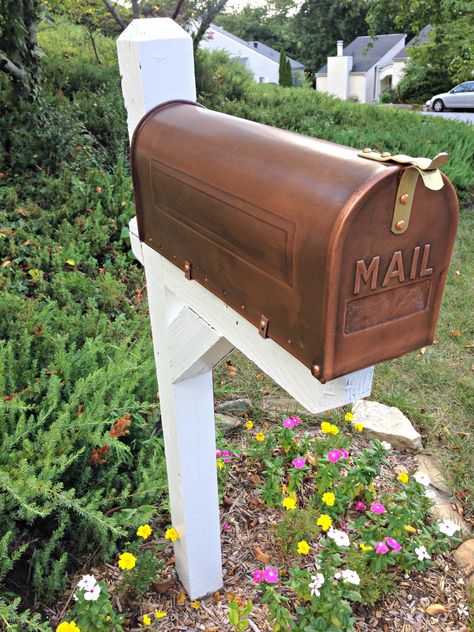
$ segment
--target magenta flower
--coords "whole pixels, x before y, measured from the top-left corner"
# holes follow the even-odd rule
[[[228,523],[224,523],[222,526],[222,530],[224,531],[228,531],[230,529],[230,525]]]
[[[264,573],[264,578],[267,583],[278,583],[279,579],[278,573],[277,569],[275,569],[270,567],[266,567]]]
[[[367,508],[366,507],[365,503],[361,501],[357,501],[355,505],[355,510],[359,511],[363,511]]]
[[[398,552],[401,548],[401,546],[399,542],[394,539],[390,537],[386,537],[385,540],[389,547],[393,549],[394,552]]]
[[[224,450],[221,452],[221,456],[229,456],[230,454],[228,450]]]
[[[341,457],[345,459],[349,458],[349,455],[347,451],[343,448],[340,449]]]
[[[293,421],[293,426],[297,426],[301,423],[301,419],[300,418],[296,416],[292,416],[291,418]]]
[[[220,457],[222,456],[222,452],[221,450],[217,450],[216,453],[216,457]]]
[[[255,570],[253,573],[253,579],[254,583],[259,584],[265,579],[265,575],[263,571],[259,570]]]
[[[380,541],[375,544],[375,552],[378,554],[384,554],[388,553],[389,550],[385,542]]]
[[[303,457],[300,457],[293,459],[292,462],[294,468],[299,469],[304,468],[306,464],[305,463],[305,458]]]
[[[383,504],[375,502],[373,503],[372,503],[370,508],[373,513],[378,514],[382,514],[386,512],[386,510]]]
[[[335,463],[339,461],[339,460],[342,456],[341,451],[337,449],[333,449],[335,450],[330,451],[327,456],[328,460],[332,463]]]
[[[286,418],[283,422],[283,427],[287,429],[292,429],[295,424],[294,425],[294,421],[292,417],[288,417],[290,418]]]

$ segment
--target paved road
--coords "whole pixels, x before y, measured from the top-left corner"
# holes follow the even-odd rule
[[[439,113],[431,111],[420,111],[421,114],[431,116],[436,116],[441,117],[445,119],[450,119],[462,121],[472,124],[474,124],[474,112],[448,111],[443,112]]]

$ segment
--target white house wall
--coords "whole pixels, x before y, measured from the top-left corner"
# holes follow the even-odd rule
[[[402,78],[405,73],[406,65],[406,60],[402,60],[393,62],[392,83],[392,87],[396,87]]]
[[[316,79],[316,90],[320,92],[327,92],[327,76],[317,76]]]
[[[349,97],[357,97],[358,101],[362,103],[366,103],[366,79],[364,74],[359,74],[351,73],[349,80]]]
[[[279,64],[275,62],[256,51],[221,33],[214,31],[211,27],[212,38],[206,37],[200,42],[200,47],[207,50],[223,50],[232,58],[238,59],[248,68],[257,83],[279,83]]]
[[[352,64],[353,58],[349,56],[335,56],[333,57],[327,57],[327,63],[328,67],[327,74],[327,92],[345,100],[349,95],[349,74],[352,68]]]
[[[375,70],[375,66],[366,72],[366,89],[365,94],[366,92],[365,102],[369,103],[375,101],[374,94]]]

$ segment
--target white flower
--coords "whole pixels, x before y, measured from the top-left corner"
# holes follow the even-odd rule
[[[97,584],[90,590],[85,591],[84,595],[84,599],[87,601],[96,601],[100,595],[101,589],[100,585],[98,584]]]
[[[333,540],[339,547],[343,546],[347,547],[350,546],[350,541],[348,536],[343,530],[334,529],[331,527],[327,533],[327,537]]]
[[[441,523],[438,523],[438,527],[441,533],[442,533],[448,536],[453,536],[456,532],[460,530],[460,528],[457,524],[452,521],[448,519],[444,519]]]
[[[423,561],[425,559],[431,559],[431,555],[427,552],[426,547],[422,546],[415,548],[415,552],[417,556],[419,561]]]
[[[392,449],[392,446],[389,442],[385,441],[381,441],[381,444],[384,449],[387,450],[387,451]]]
[[[428,488],[426,488],[424,492],[424,496],[432,500],[435,500],[436,498],[436,493],[435,491]]]
[[[318,573],[315,575],[310,577],[312,581],[309,585],[310,591],[311,591],[311,595],[320,597],[320,593],[319,588],[324,584],[325,580],[325,579],[322,573]]]
[[[97,583],[96,578],[92,575],[83,575],[81,579],[78,583],[77,588],[82,590],[86,590],[88,591],[93,589]]]
[[[345,581],[354,585],[359,585],[361,580],[360,577],[357,572],[349,569],[345,569],[347,570],[342,571],[342,577]]]
[[[431,481],[429,477],[425,472],[417,471],[413,476],[414,480],[423,486],[428,487],[431,483]]]
[[[462,604],[459,604],[457,607],[458,614],[462,617],[468,617],[469,613],[469,611],[466,605]]]

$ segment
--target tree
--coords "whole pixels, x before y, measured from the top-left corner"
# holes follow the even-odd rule
[[[12,81],[14,98],[22,97],[28,99],[38,98],[39,94],[39,64],[40,52],[37,42],[36,28],[41,8],[39,0],[18,0],[14,3],[9,0],[0,0],[0,70],[8,74]]]
[[[301,51],[300,58],[310,70],[317,71],[325,62],[328,54],[335,52],[337,39],[349,42],[359,35],[367,35],[367,25],[366,21],[367,9],[367,2],[363,0],[305,0],[295,18],[295,29]]]
[[[279,69],[279,86],[291,87],[293,84],[292,80],[291,67],[289,60],[287,60],[285,53],[282,49],[280,52]]]

